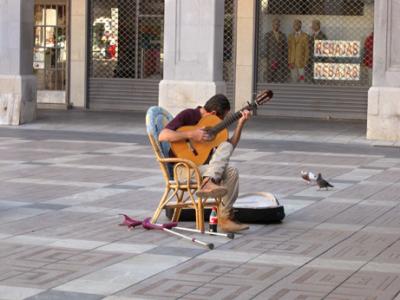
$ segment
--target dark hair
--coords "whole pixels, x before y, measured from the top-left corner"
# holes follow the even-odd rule
[[[224,116],[226,112],[230,110],[230,105],[229,101],[225,95],[221,94],[217,94],[213,96],[205,103],[204,108],[207,112],[210,112],[215,111],[217,116],[221,118],[221,120]]]

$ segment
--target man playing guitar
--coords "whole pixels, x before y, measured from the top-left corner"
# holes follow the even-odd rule
[[[239,176],[237,168],[232,167],[228,165],[231,156],[240,139],[242,130],[245,124],[251,116],[250,110],[243,109],[233,134],[228,140],[219,144],[205,164],[198,166],[203,178],[203,184],[197,195],[203,197],[222,197],[222,202],[218,210],[219,227],[226,232],[235,232],[248,229],[249,225],[240,224],[233,219],[233,205],[238,196],[239,184]],[[214,138],[203,128],[186,131],[176,131],[183,126],[196,125],[203,118],[210,115],[214,115],[218,117],[222,120],[227,116],[230,109],[230,104],[227,98],[221,94],[217,94],[209,99],[203,107],[198,107],[194,109],[186,109],[181,112],[171,121],[167,125],[161,132],[159,136],[159,141],[166,141],[172,143],[182,141],[207,142]],[[176,156],[171,151],[170,156]],[[268,101],[272,96],[268,95]]]

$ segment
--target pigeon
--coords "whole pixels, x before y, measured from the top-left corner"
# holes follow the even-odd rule
[[[322,178],[321,173],[318,173],[318,177],[317,177],[316,181],[319,187],[319,189],[324,188],[326,188],[327,191],[329,187],[335,187],[328,182]]]
[[[312,181],[316,181],[317,178],[315,174],[311,172],[303,171],[302,169],[301,174],[302,179],[303,179],[308,183],[306,184],[310,184]]]

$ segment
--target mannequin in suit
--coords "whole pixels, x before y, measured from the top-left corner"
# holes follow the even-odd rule
[[[301,30],[302,26],[302,22],[296,18],[293,23],[293,32],[289,34],[288,41],[288,62],[291,73],[292,82],[300,82],[304,83],[305,79],[305,75],[304,70],[309,60],[309,38],[307,34]]]
[[[266,49],[265,48],[266,60],[267,82],[285,82],[287,79],[287,56],[288,48],[287,39],[284,33],[280,32],[280,20],[275,17],[272,21],[272,30],[265,34],[264,41]]]

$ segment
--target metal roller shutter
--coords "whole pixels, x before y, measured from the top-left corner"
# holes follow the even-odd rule
[[[277,116],[300,117],[326,118],[345,119],[366,120],[367,116],[367,110],[368,88],[355,86],[343,87],[293,84],[264,84],[257,84],[257,90],[261,90],[267,88],[274,91],[274,97],[272,101],[264,106],[258,111],[260,115]]]
[[[89,79],[89,86],[88,95],[90,100],[89,104],[89,108],[95,110],[139,110],[144,111],[149,107],[158,104],[158,90],[159,80],[142,80],[115,78],[111,79],[94,78]]]

